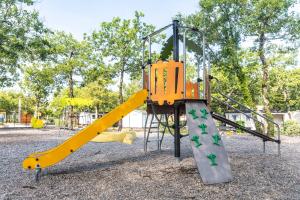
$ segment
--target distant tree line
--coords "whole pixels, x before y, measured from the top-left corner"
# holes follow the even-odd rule
[[[65,32],[55,32],[46,27],[40,20],[38,13],[29,8],[35,3],[31,0],[5,0],[0,2],[0,88],[6,88],[19,84],[22,91],[18,93],[4,90],[0,94],[0,109],[9,112],[13,110],[17,110],[16,97],[22,98],[24,102],[23,110],[33,114],[42,113],[42,117],[47,116],[59,117],[67,109],[70,116],[68,124],[72,128],[75,113],[85,110],[92,111],[96,113],[109,111],[118,104],[123,103],[130,95],[138,90],[141,84],[142,44],[141,38],[155,30],[154,26],[143,21],[143,13],[137,11],[132,19],[123,19],[116,17],[109,22],[102,22],[99,27],[90,34],[85,34],[81,41],[75,39],[73,35]],[[241,1],[199,0],[199,11],[186,16],[180,14],[173,17],[180,20],[180,23],[202,29],[205,35],[212,67],[212,74],[219,79],[222,91],[252,108],[262,104],[265,112],[269,117],[272,110],[285,112],[300,109],[300,68],[297,68],[297,54],[299,45],[300,29],[299,14],[292,10],[297,1],[289,0],[263,0]],[[194,34],[188,34],[188,39],[201,46],[201,36]],[[156,42],[162,43],[165,39],[164,35],[160,35]],[[194,62],[190,58],[188,66],[193,66]],[[159,52],[154,52],[155,57],[160,58]],[[190,70],[188,76],[196,71]],[[216,106],[216,110],[225,109]],[[218,87],[214,81],[213,88]],[[218,96],[216,92],[212,95]]]

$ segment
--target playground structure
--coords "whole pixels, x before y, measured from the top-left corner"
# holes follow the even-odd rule
[[[174,136],[174,156],[180,159],[180,142],[181,138],[188,135],[182,135],[180,130],[187,125],[188,129],[188,133],[194,156],[202,181],[206,184],[212,184],[232,181],[232,176],[230,166],[225,148],[213,118],[234,127],[238,128],[262,139],[263,141],[263,149],[265,152],[265,142],[269,141],[278,143],[278,154],[280,154],[280,133],[279,126],[273,121],[261,114],[254,111],[225,95],[220,90],[219,93],[228,101],[224,102],[213,98],[210,92],[210,82],[215,78],[210,73],[210,68],[205,41],[204,32],[194,28],[181,26],[176,19],[172,23],[158,30],[143,38],[143,63],[145,59],[146,44],[148,44],[148,60],[142,66],[143,89],[132,96],[125,102],[107,114],[97,120],[58,146],[50,150],[29,155],[23,162],[23,169],[36,169],[37,179],[42,169],[49,167],[61,161],[87,143],[95,138],[130,112],[146,103],[148,116],[145,124],[144,139],[144,150],[147,151],[148,144],[150,141],[150,134],[157,133],[157,148],[161,150],[161,145],[165,132],[168,131]],[[258,115],[276,126],[278,135],[276,139],[268,136],[263,132],[251,130],[241,125],[227,119],[221,115],[214,113],[210,107],[212,99],[231,108],[244,114],[255,121],[262,126],[264,125],[253,116]],[[186,80],[186,58],[187,36],[188,31],[198,34],[202,37],[201,45],[202,49],[202,77],[200,73],[200,65],[197,66],[197,81],[194,83]],[[170,28],[173,30],[172,39],[173,41],[172,50],[173,60],[152,62],[151,43],[153,37]],[[180,36],[183,41],[183,62],[179,58],[179,48]],[[249,112],[245,113],[230,104],[229,102],[236,104]],[[185,116],[186,121],[180,122],[180,116]],[[169,124],[169,118],[173,118],[173,124]],[[159,129],[162,125],[163,129]],[[147,123],[150,124],[147,128]]]

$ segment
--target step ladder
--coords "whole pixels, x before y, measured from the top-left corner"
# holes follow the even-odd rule
[[[144,152],[147,152],[148,148],[148,143],[152,142],[156,142],[157,148],[157,150],[161,151],[161,147],[164,136],[166,129],[165,125],[162,130],[160,130],[161,124],[161,122],[165,121],[165,117],[162,115],[158,115],[157,118],[153,115],[155,114],[148,114],[146,118],[144,129]],[[155,139],[149,136],[153,134],[156,134],[156,137],[154,137]],[[148,124],[148,120],[150,120],[149,126]],[[158,121],[157,119],[158,117]]]

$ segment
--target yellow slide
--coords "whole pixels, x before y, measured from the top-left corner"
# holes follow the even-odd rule
[[[63,143],[58,146],[51,149],[47,151],[42,152],[34,153],[28,156],[23,162],[23,168],[26,169],[45,168],[53,165],[59,162],[77,150],[82,146],[94,138],[109,127],[120,120],[126,115],[130,112],[143,105],[147,97],[147,90],[141,90],[135,94],[130,97],[127,101],[117,107],[109,113],[93,122],[93,123],[70,138]]]
[[[134,140],[136,139],[136,135],[135,132],[123,132],[119,133],[109,132],[104,132],[102,133],[91,140],[91,142],[105,143],[112,142],[118,142],[126,144],[133,144]]]

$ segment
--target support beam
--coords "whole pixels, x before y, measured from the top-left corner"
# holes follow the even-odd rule
[[[177,20],[173,20],[173,59],[176,63],[177,62],[179,61],[179,29],[178,31],[179,21]]]
[[[175,152],[174,156],[178,158],[180,157],[180,136],[181,138],[180,133],[180,123],[179,125],[180,119],[180,104],[175,104],[174,107],[174,154]]]

